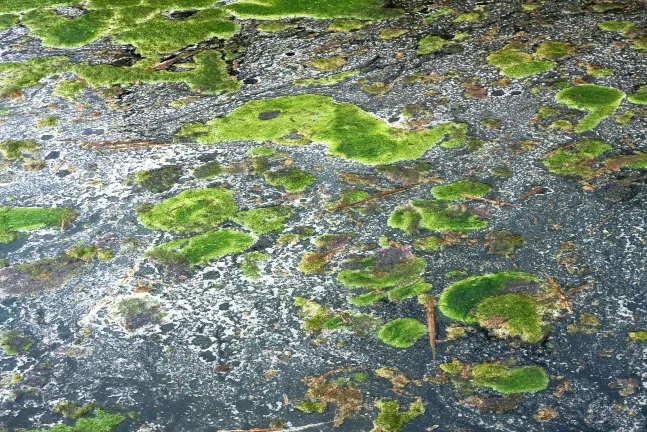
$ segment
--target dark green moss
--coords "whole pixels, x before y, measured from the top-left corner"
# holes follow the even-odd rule
[[[14,356],[24,353],[32,347],[35,341],[23,335],[23,333],[17,330],[11,330],[7,331],[0,332],[0,345],[7,355]]]
[[[71,401],[65,400],[58,403],[54,406],[52,410],[57,413],[61,414],[67,418],[75,420],[94,410],[96,406],[96,402],[90,402],[83,405],[79,405]]]
[[[0,151],[5,159],[12,160],[22,160],[25,154],[34,154],[41,147],[36,142],[27,140],[23,140],[19,141],[7,141],[0,143]]]
[[[316,181],[316,177],[298,168],[293,167],[291,168],[286,168],[276,171],[269,171],[264,174],[266,182],[273,186],[282,187],[287,193],[295,193],[302,192],[308,188],[312,184]]]
[[[224,170],[218,161],[211,161],[199,166],[198,166],[193,169],[193,176],[199,179],[203,179],[215,177],[223,173]]]
[[[178,166],[169,166],[156,169],[144,171],[141,171],[135,174],[134,182],[152,193],[159,193],[164,192],[172,188],[179,180],[182,174],[182,168]]]

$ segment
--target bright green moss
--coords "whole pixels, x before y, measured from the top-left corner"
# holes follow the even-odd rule
[[[258,25],[257,30],[264,32],[271,33],[276,33],[292,28],[296,27],[296,25],[292,23],[287,22],[273,21],[267,21],[269,22],[264,22]]]
[[[303,412],[308,413],[320,413],[320,414],[325,412],[328,404],[323,402],[304,401],[300,401],[296,406],[297,409]]]
[[[83,405],[79,405],[71,401],[65,400],[58,403],[54,406],[52,410],[56,413],[60,413],[67,418],[75,420],[94,410],[96,406],[96,402],[90,402]]]
[[[622,32],[626,31],[637,25],[633,22],[617,21],[610,20],[599,24],[599,28],[605,31]]]
[[[72,209],[63,207],[59,208],[16,207],[7,206],[0,208],[0,230],[11,231],[30,231],[45,228],[59,228],[62,224],[64,220],[67,223],[74,221],[78,214]]]
[[[544,73],[554,69],[556,65],[555,62],[546,60],[533,60],[525,63],[504,68],[502,71],[503,75],[513,78],[523,78]]]
[[[561,175],[569,175],[578,176],[586,179],[592,177],[596,171],[593,167],[599,157],[614,147],[602,140],[588,139],[574,143],[571,149],[562,149],[558,150],[545,159],[544,163],[550,172]]]
[[[390,215],[388,223],[390,227],[402,229],[409,234],[415,233],[420,227],[435,231],[450,231],[467,232],[476,230],[487,227],[488,221],[480,218],[467,208],[450,204],[444,201],[436,200],[425,200],[421,201],[412,201],[410,206],[400,206]]]
[[[390,301],[399,302],[406,299],[414,297],[427,292],[432,289],[432,284],[428,283],[421,279],[419,279],[409,284],[403,285],[393,288],[388,291],[388,297]]]
[[[556,41],[547,41],[541,43],[537,49],[534,54],[536,58],[556,60],[557,59],[563,59],[569,56],[572,52],[572,48],[568,43]]]
[[[93,11],[83,14],[78,17],[71,19],[58,15],[54,10],[46,9],[36,9],[24,14],[21,21],[31,30],[30,34],[43,40],[43,46],[67,48],[77,48],[88,44],[102,36],[109,28],[113,15],[112,11]]]
[[[315,2],[308,0],[239,0],[229,5],[225,8],[239,18],[278,19],[296,17],[309,17],[322,19],[333,18],[380,19],[402,15],[403,11],[398,9],[385,8],[383,0],[322,0]]]
[[[273,206],[271,207],[264,207],[252,209],[247,211],[238,213],[232,217],[233,221],[241,225],[252,232],[257,235],[284,230],[286,221],[290,218],[295,208],[288,206]]]
[[[35,341],[25,336],[19,330],[10,330],[6,331],[0,332],[0,345],[7,355],[14,356],[24,353],[32,347]]]
[[[233,192],[223,188],[210,188],[185,191],[154,206],[143,206],[137,211],[140,222],[148,228],[181,233],[193,233],[205,231],[216,227],[221,223],[237,213],[238,208],[233,196]]]
[[[0,230],[0,244],[3,244],[10,243],[18,239],[18,235],[16,232],[7,230]]]
[[[405,34],[409,31],[408,29],[400,28],[385,28],[380,31],[379,36],[382,39],[388,39],[397,38]]]
[[[638,342],[643,342],[647,341],[647,330],[636,330],[638,331],[633,331],[628,333],[630,340]]]
[[[419,41],[418,45],[417,54],[421,55],[428,54],[439,51],[441,49],[447,44],[452,42],[447,40],[440,36],[429,35],[424,37]]]
[[[462,13],[457,16],[454,20],[454,22],[460,23],[461,22],[473,22],[478,21],[485,17],[486,15],[480,12],[465,12],[467,13]]]
[[[480,363],[472,366],[472,376],[474,385],[481,387],[488,387],[505,394],[524,393],[540,391],[547,389],[549,381],[549,377],[543,368],[539,366],[528,366],[512,368],[500,364],[492,363]]]
[[[432,189],[432,193],[435,198],[439,200],[454,201],[462,201],[468,199],[460,195],[469,195],[483,197],[493,189],[489,184],[470,179],[463,180],[445,185],[437,186]]]
[[[487,56],[487,62],[501,69],[503,75],[513,78],[523,78],[543,73],[555,69],[556,63],[551,60],[533,60],[530,55],[520,50],[518,46],[512,44]],[[537,58],[545,57],[552,58],[563,52],[561,42],[547,42],[542,44],[543,50],[536,53]]]
[[[517,49],[510,47],[506,47],[487,56],[487,61],[491,64],[500,68],[504,68],[528,62],[533,58],[530,55]]]
[[[34,154],[39,148],[40,150],[40,145],[33,141],[27,140],[23,140],[19,141],[7,141],[0,143],[0,151],[5,159],[12,160],[23,159],[23,154]]]
[[[642,85],[636,92],[632,94],[627,97],[628,101],[635,104],[643,105],[647,105],[647,85]]]
[[[317,85],[322,86],[328,86],[336,84],[341,82],[359,73],[359,69],[352,70],[334,74],[321,78],[304,78],[295,80],[293,84],[300,86],[313,86]]]
[[[378,290],[374,291],[370,291],[366,293],[355,296],[350,299],[350,303],[358,307],[371,306],[385,298],[386,298],[386,294],[381,291]]]
[[[525,3],[523,4],[522,5],[522,10],[527,11],[531,11],[539,9],[542,6],[538,4]]]
[[[509,287],[522,286],[526,286],[531,290],[537,291],[541,280],[536,276],[528,273],[515,271],[503,272],[474,276],[461,280],[450,285],[444,290],[439,299],[439,307],[442,313],[451,319],[463,321],[472,324],[477,322],[478,318],[472,314],[473,309],[484,300],[497,295]]]
[[[476,317],[480,325],[487,328],[494,328],[498,335],[505,337],[511,336],[514,337],[520,336],[523,341],[533,343],[539,342],[544,336],[543,325],[543,321],[538,309],[538,304],[534,299],[525,294],[511,293],[487,298],[476,305]]]
[[[319,58],[309,61],[307,64],[316,69],[324,71],[331,71],[336,70],[344,66],[348,62],[344,56],[340,55],[335,55],[335,56]]]
[[[181,167],[175,166],[169,166],[156,169],[144,171],[141,171],[135,174],[134,182],[149,191],[155,193],[159,193],[164,192],[172,188],[178,181],[182,175],[182,171]]]
[[[239,253],[249,248],[255,243],[256,239],[254,236],[244,233],[228,229],[221,229],[204,234],[182,239],[175,240],[158,245],[153,247],[146,252],[147,256],[156,261],[171,264],[188,262],[193,265],[198,265],[205,264],[212,260],[220,257]]]
[[[287,193],[295,193],[302,192],[308,188],[312,184],[316,181],[316,177],[298,168],[291,167],[293,168],[287,168],[276,171],[269,171],[264,174],[265,180],[270,185],[283,188]]]
[[[578,133],[590,130],[594,128],[605,118],[614,114],[617,108],[625,96],[624,92],[617,89],[589,84],[585,84],[568,88],[557,93],[556,98],[557,102],[565,104],[569,107],[591,111],[583,118],[575,129]]]
[[[71,101],[75,101],[82,92],[88,87],[86,83],[79,79],[72,79],[68,80],[64,80],[57,84],[52,93],[54,96],[58,96]]]
[[[337,278],[345,287],[354,288],[366,288],[381,289],[416,281],[419,274],[423,272],[426,267],[426,260],[412,256],[405,260],[396,262],[388,265],[378,266],[376,262],[372,260],[368,260],[364,267],[359,269],[345,269],[338,273]]]
[[[198,166],[193,169],[193,174],[195,178],[201,179],[205,179],[214,177],[218,176],[224,172],[224,170],[219,162],[215,161],[211,161],[199,166]]]
[[[241,265],[241,270],[245,276],[255,280],[261,278],[261,273],[260,262],[266,261],[270,259],[270,255],[264,253],[256,252],[251,252],[243,255],[243,261]]]
[[[212,119],[206,126],[190,124],[181,129],[180,136],[197,136],[198,141],[205,143],[217,143],[225,141],[243,141],[247,140],[262,141],[278,144],[304,144],[315,141],[329,144],[331,153],[349,159],[373,165],[420,158],[432,146],[444,140],[446,136],[450,138],[445,144],[453,146],[460,145],[464,142],[466,131],[465,125],[451,123],[441,124],[431,129],[411,131],[390,126],[383,120],[363,111],[352,103],[337,103],[331,98],[318,95],[299,95],[267,99],[261,99],[248,102],[235,110],[225,117]],[[263,120],[262,113],[280,112],[270,119]]]
[[[611,76],[615,73],[615,69],[611,68],[607,68],[596,66],[589,65],[588,67],[587,65],[587,73],[592,76],[594,76],[599,78],[603,78]]]
[[[427,334],[427,327],[418,320],[411,318],[401,318],[392,321],[382,326],[378,332],[378,336],[385,344],[399,348],[410,348],[421,337]]]
[[[375,406],[380,410],[377,417],[373,422],[374,427],[373,431],[386,432],[397,432],[401,430],[405,424],[424,414],[425,410],[420,400],[416,400],[409,405],[409,409],[405,411],[400,411],[400,402],[393,400],[380,400],[375,402]]]
[[[9,14],[0,14],[0,31],[6,30],[7,29],[18,23],[19,19],[19,15]]]

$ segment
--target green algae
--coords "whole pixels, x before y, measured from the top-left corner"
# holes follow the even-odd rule
[[[65,425],[58,425],[44,429],[35,429],[29,430],[26,432],[107,432],[111,432],[127,418],[123,415],[114,413],[110,413],[100,409],[96,409],[94,413],[93,417],[83,417],[78,419],[73,427]]]
[[[14,356],[21,354],[29,350],[34,345],[35,341],[25,336],[18,330],[8,330],[0,333],[0,345],[7,355]]]
[[[427,334],[427,326],[415,319],[411,318],[399,318],[388,323],[381,327],[378,332],[378,336],[382,342],[388,345],[399,348],[410,348],[421,337]]]
[[[192,266],[205,264],[216,258],[239,253],[249,248],[255,243],[256,239],[254,236],[230,229],[222,229],[191,237],[170,241],[153,247],[145,253],[150,258],[161,263],[172,264],[190,263]]]
[[[642,85],[637,91],[632,94],[627,96],[627,100],[632,103],[642,105],[647,105],[647,85]]]
[[[148,228],[181,233],[189,233],[202,232],[216,227],[237,213],[238,208],[233,196],[233,192],[223,188],[212,188],[208,189],[198,189],[185,191],[154,206],[144,205],[138,209],[138,217],[141,223]]]
[[[481,326],[489,328],[495,328],[498,335],[502,337],[515,337],[519,336],[523,341],[531,343],[539,342],[544,336],[543,325],[543,321],[536,300],[525,294],[513,293],[486,298],[477,304],[475,314],[478,321]]]
[[[490,388],[504,394],[527,393],[541,391],[547,388],[549,382],[549,378],[543,367],[537,366],[509,367],[495,363],[479,363],[472,366],[472,374],[473,384],[478,387],[485,387]]]
[[[178,166],[169,166],[151,170],[141,171],[135,174],[134,181],[136,184],[153,193],[162,193],[172,188],[179,180],[182,174],[182,168]]]
[[[618,107],[625,96],[625,93],[617,89],[590,84],[583,84],[561,90],[556,96],[556,101],[570,107],[590,111],[579,123],[576,127],[575,132],[581,132],[588,131],[594,128],[605,118],[615,113]]]
[[[469,195],[482,197],[488,194],[492,189],[491,185],[471,179],[460,180],[460,181],[444,185],[433,187],[431,192],[436,199],[447,201],[462,201],[468,199],[470,199],[460,195]]]
[[[39,144],[33,141],[29,140],[20,140],[18,141],[5,141],[0,144],[0,152],[5,159],[12,160],[22,160],[25,154],[33,154],[40,148]]]
[[[428,54],[436,52],[440,50],[447,44],[451,43],[450,41],[440,36],[429,35],[424,37],[419,41],[417,50],[417,54],[421,55]]]
[[[362,110],[352,103],[337,103],[332,98],[318,95],[299,95],[249,101],[223,118],[215,118],[205,125],[197,124],[188,124],[181,129],[179,136],[195,137],[201,143],[212,143],[249,140],[287,145],[307,144],[312,141],[327,143],[332,154],[371,165],[390,163],[395,161],[416,159],[422,156],[432,146],[441,142],[447,137],[446,146],[459,146],[464,142],[466,131],[465,125],[453,123],[444,123],[429,129],[411,131],[390,126],[384,121]],[[278,115],[268,119],[260,114],[278,111]]]
[[[79,405],[71,401],[67,400],[63,400],[55,405],[52,409],[53,412],[62,414],[64,417],[75,420],[78,419],[96,408],[96,402],[90,402],[83,405]]]
[[[233,221],[241,225],[253,233],[257,235],[273,232],[279,232],[285,230],[285,224],[292,214],[295,208],[288,206],[273,206],[271,207],[261,207],[238,213],[232,217]]]
[[[586,179],[592,177],[595,173],[594,165],[599,157],[614,147],[602,140],[590,139],[586,139],[574,143],[570,149],[560,149],[554,152],[544,160],[544,164],[548,168],[550,172],[561,175],[574,176],[578,176]]]
[[[261,272],[260,263],[266,261],[270,259],[270,255],[264,253],[256,252],[251,252],[243,255],[243,261],[241,265],[241,270],[245,276],[251,279],[258,280],[261,276]]]
[[[353,69],[353,70],[332,74],[322,78],[303,78],[295,80],[293,84],[300,86],[313,86],[317,85],[322,86],[328,86],[337,84],[357,74],[361,71],[358,69]]]
[[[410,403],[408,410],[404,411],[400,411],[400,402],[393,400],[380,400],[375,402],[375,406],[381,411],[373,422],[374,428],[371,432],[399,432],[405,425],[426,412],[422,403],[419,399]]]
[[[452,319],[462,321],[471,324],[478,322],[478,317],[472,314],[473,309],[479,305],[485,299],[498,295],[503,291],[512,289],[516,286],[524,287],[528,286],[533,287],[537,287],[541,282],[537,276],[528,273],[515,271],[503,272],[474,276],[463,279],[450,285],[444,290],[439,299],[439,308],[443,314]]]
[[[379,19],[401,16],[404,12],[399,9],[385,8],[383,0],[323,0],[315,2],[308,0],[238,0],[224,8],[239,18],[248,19],[253,18],[270,20],[297,17],[309,17],[321,19],[334,18]]]
[[[286,168],[275,171],[269,171],[264,174],[265,180],[270,185],[283,188],[287,193],[296,193],[305,191],[308,187],[316,181],[316,177],[298,168],[292,167],[290,168]]]
[[[388,222],[389,226],[401,229],[410,235],[416,232],[420,228],[425,228],[434,231],[447,231],[468,232],[484,228],[488,225],[488,221],[480,218],[467,208],[455,205],[439,200],[422,200],[418,201],[412,201],[410,206],[399,206],[390,216]]]
[[[224,172],[224,170],[219,162],[215,161],[211,161],[204,164],[197,166],[193,169],[193,176],[198,179],[205,179],[214,177],[218,176]]]

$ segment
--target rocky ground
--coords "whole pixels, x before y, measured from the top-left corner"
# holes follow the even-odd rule
[[[135,5],[118,0],[3,0],[0,9],[0,431],[269,431],[273,430],[358,431],[641,431],[647,429],[647,341],[645,194],[647,182],[647,10],[644,1],[399,1],[357,0],[349,1],[143,0]]]

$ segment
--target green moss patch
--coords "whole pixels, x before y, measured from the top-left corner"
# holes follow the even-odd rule
[[[420,201],[412,201],[411,205],[398,207],[390,216],[388,222],[390,227],[402,229],[409,234],[413,234],[420,228],[425,228],[434,231],[447,231],[468,232],[484,228],[488,225],[488,221],[479,217],[466,207],[454,205],[440,200],[422,200]]]
[[[401,318],[392,321],[382,326],[378,332],[378,336],[382,342],[388,345],[399,348],[410,348],[421,337],[427,334],[427,326],[415,319],[411,318]]]
[[[410,403],[408,410],[404,411],[400,411],[400,402],[393,400],[381,400],[375,402],[375,406],[379,409],[378,417],[373,421],[374,431],[387,432],[397,432],[401,430],[405,424],[424,414],[425,410],[420,399]]]
[[[288,206],[274,206],[272,207],[262,207],[253,209],[233,215],[232,220],[248,229],[257,235],[264,234],[271,232],[282,231],[285,229],[285,222],[289,219],[295,208]]]
[[[336,55],[329,57],[325,57],[314,59],[308,62],[308,65],[316,69],[324,71],[331,71],[336,70],[344,66],[348,62],[344,56],[340,55]]]
[[[638,331],[633,331],[628,333],[630,340],[639,342],[643,342],[647,341],[647,330],[636,330]]]
[[[615,21],[611,20],[598,24],[599,28],[605,31],[616,32],[624,32],[630,29],[637,24],[633,22],[621,21]]]
[[[580,121],[575,130],[578,132],[582,132],[590,130],[594,128],[605,118],[615,113],[618,107],[625,96],[624,92],[617,89],[590,84],[585,84],[568,88],[557,93],[556,98],[557,102],[564,104],[572,108],[587,110],[591,112]]]
[[[526,294],[516,293],[502,295],[486,298],[477,304],[476,309],[476,317],[479,323],[484,327],[495,328],[500,337],[519,337],[526,342],[534,343],[538,342],[544,337],[543,322],[537,303],[533,298]]]
[[[627,100],[632,103],[642,105],[647,105],[647,85],[642,85],[636,92],[632,94],[627,97]]]
[[[58,96],[63,98],[69,101],[73,101],[77,100],[79,96],[88,86],[83,80],[77,79],[71,79],[67,80],[64,80],[57,84],[52,93],[54,96]]]
[[[405,34],[409,31],[408,29],[400,28],[385,28],[380,31],[379,36],[380,38],[384,39],[388,39],[397,38]]]
[[[341,2],[337,0],[325,0],[314,2],[307,0],[238,0],[225,8],[239,18],[278,19],[296,17],[309,17],[322,19],[333,18],[381,19],[403,15],[403,11],[398,9],[385,8],[383,0],[347,0]]]
[[[205,179],[215,177],[225,172],[224,170],[219,162],[215,161],[211,161],[199,166],[196,166],[193,170],[193,174],[195,178],[201,179]]]
[[[221,223],[236,214],[238,208],[233,196],[233,192],[223,188],[212,188],[210,189],[199,189],[185,191],[154,206],[145,205],[138,209],[138,216],[141,223],[148,228],[181,233],[189,233],[202,232],[216,227]]]
[[[96,402],[91,402],[83,405],[79,405],[71,401],[65,400],[58,403],[51,409],[56,413],[61,413],[64,417],[75,420],[94,410],[96,406]]]
[[[440,36],[429,35],[424,37],[419,41],[418,45],[417,54],[421,55],[428,54],[439,51],[447,44],[452,42]]]
[[[258,252],[251,252],[243,255],[243,261],[241,265],[241,270],[245,276],[251,279],[260,279],[261,275],[261,263],[270,259],[270,255],[264,253]]]
[[[253,245],[256,240],[255,236],[229,229],[222,229],[187,238],[170,241],[153,247],[146,252],[147,256],[156,261],[167,264],[180,264],[188,262],[192,265],[198,265],[205,264],[214,259],[228,255],[240,253]]]
[[[169,166],[156,169],[144,171],[141,171],[135,174],[134,181],[136,184],[153,193],[159,193],[164,192],[172,188],[179,180],[182,174],[182,168],[178,166]]]
[[[568,44],[561,42],[543,42],[537,49],[533,56],[523,51],[526,46],[512,43],[500,50],[488,55],[487,59],[489,63],[501,69],[501,73],[506,76],[512,78],[523,78],[544,73],[554,69],[557,65],[553,60],[568,57],[571,53],[571,49]]]
[[[283,188],[287,193],[295,193],[302,192],[308,188],[312,184],[316,181],[316,178],[312,175],[298,168],[291,167],[293,168],[287,168],[275,171],[269,171],[264,174],[265,180],[270,185]]]
[[[334,311],[329,307],[321,305],[315,302],[302,297],[296,297],[293,304],[299,308],[299,313],[303,320],[302,329],[308,333],[315,333],[325,331],[331,332],[337,330],[345,330],[353,333],[358,336],[362,336],[377,330],[381,324],[381,320],[376,315],[355,313],[347,310],[339,311]]]
[[[40,145],[33,141],[27,140],[22,140],[18,141],[5,141],[0,144],[0,151],[5,159],[12,160],[22,160],[25,154],[34,154],[39,148],[40,150]]]
[[[1,346],[7,355],[14,356],[24,353],[32,347],[35,341],[23,335],[23,333],[17,330],[11,330],[7,331],[0,332],[0,348]]]
[[[19,19],[19,15],[9,14],[0,14],[0,31],[6,30],[7,29],[18,23]]]
[[[545,59],[563,59],[570,56],[573,51],[572,47],[568,44],[564,42],[556,41],[547,41],[540,44],[536,50],[534,54],[536,58]]]
[[[61,425],[57,425],[50,428],[42,429],[34,429],[26,431],[28,432],[107,432],[111,432],[127,418],[124,415],[111,413],[97,408],[92,417],[82,417],[77,420],[74,426]]]
[[[490,388],[504,394],[527,393],[541,391],[547,388],[549,381],[548,375],[542,367],[537,366],[509,367],[495,363],[479,363],[472,366],[472,377],[474,386]]]
[[[74,210],[65,207],[59,208],[16,207],[7,206],[0,208],[0,243],[8,243],[18,238],[16,232],[30,231],[47,228],[58,228],[74,221],[78,215]]]
[[[492,189],[491,185],[470,179],[463,180],[445,185],[437,186],[432,189],[432,193],[435,198],[439,200],[454,201],[461,201],[469,199],[460,195],[469,195],[482,197],[488,194]]]
[[[248,102],[225,117],[211,120],[207,125],[193,124],[186,125],[180,132],[180,136],[197,137],[198,141],[204,143],[217,143],[227,141],[244,141],[248,140],[289,145],[308,144],[311,140],[329,144],[331,153],[349,159],[373,165],[420,158],[432,146],[441,142],[448,136],[447,146],[461,145],[465,138],[465,126],[453,123],[445,123],[430,129],[411,131],[389,126],[385,121],[363,111],[352,103],[336,103],[332,98],[316,95],[299,95],[267,99],[261,99]],[[269,119],[261,114],[268,112],[279,113]]]
[[[575,142],[570,148],[560,149],[554,152],[544,160],[544,164],[548,168],[550,172],[561,175],[574,176],[578,176],[586,179],[590,178],[594,175],[596,170],[594,166],[602,155],[614,147],[602,140],[590,139]]]

